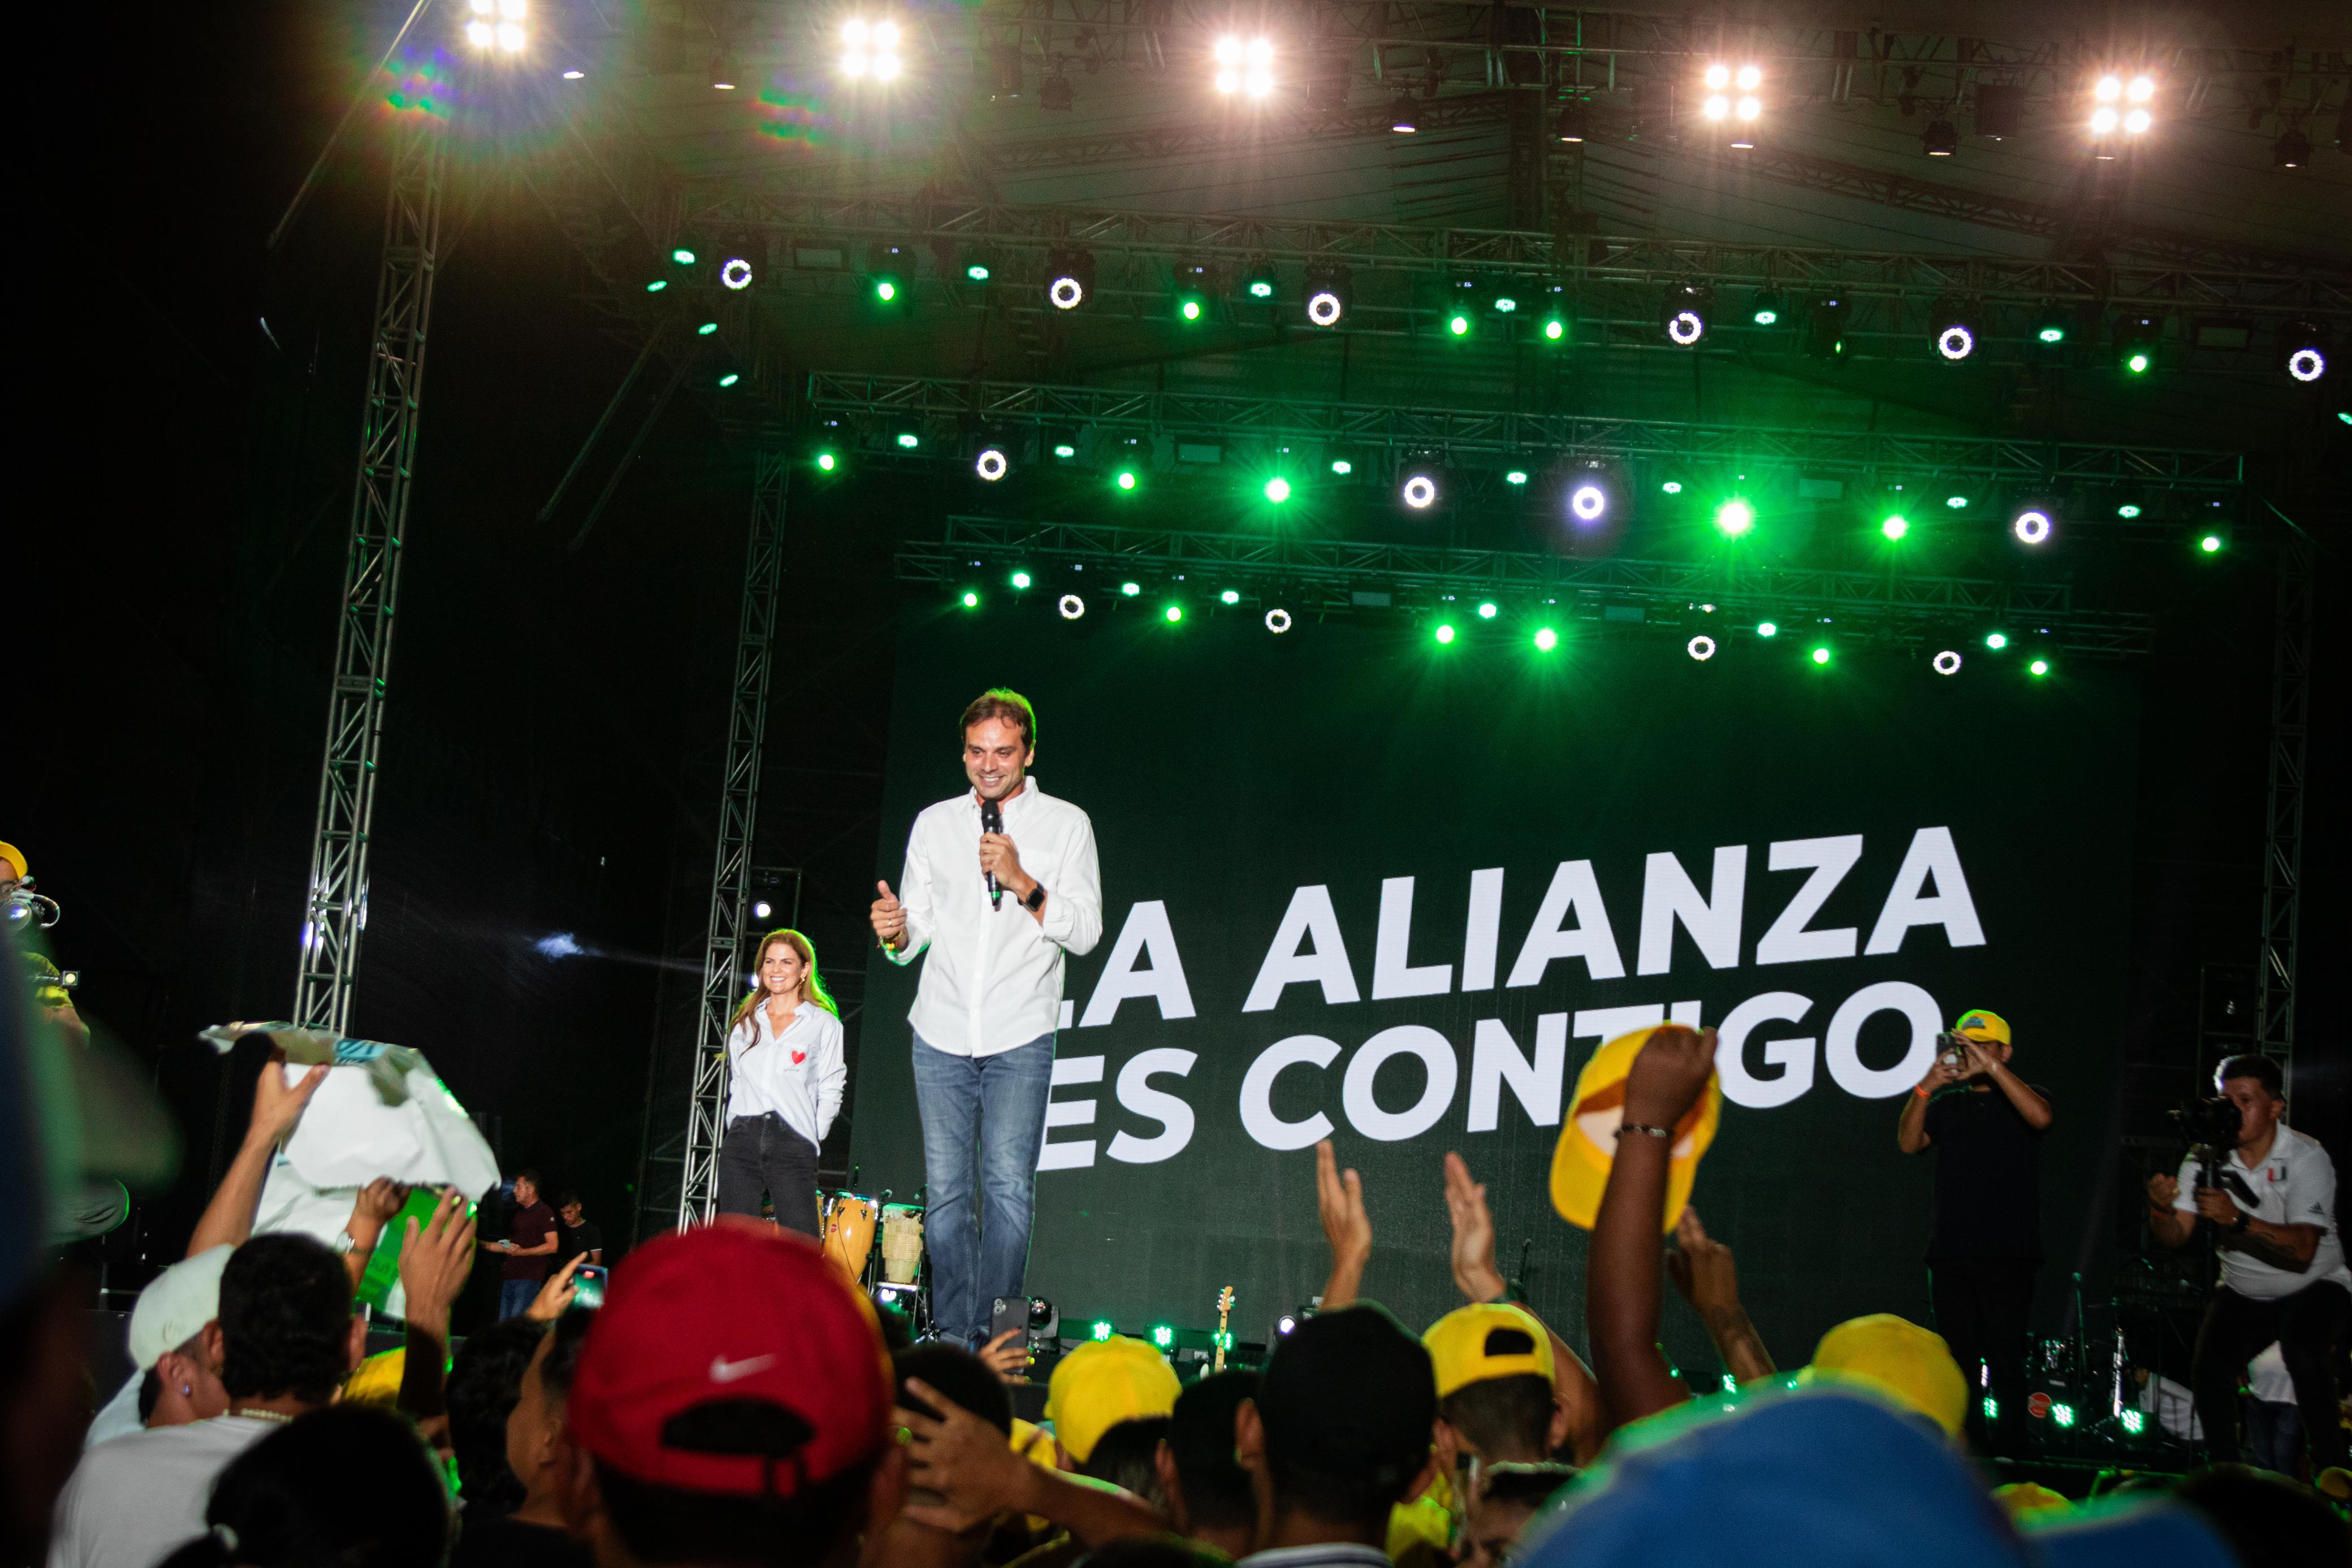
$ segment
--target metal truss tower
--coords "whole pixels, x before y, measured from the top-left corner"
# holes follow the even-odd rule
[[[2279,1061],[2283,1071],[2291,1073],[2294,1041],[2299,901],[2311,647],[2315,621],[2315,550],[2309,537],[2290,525],[2282,537],[2278,558],[2270,759],[2266,805],[2261,940],[2256,978],[2254,1050]]]
[[[367,910],[369,844],[399,578],[400,552],[412,486],[430,309],[438,248],[446,140],[441,120],[427,111],[399,115],[393,131],[386,220],[311,854],[293,1021],[342,1031],[346,1030]]]
[[[716,1164],[724,1121],[727,1083],[726,1036],[730,1014],[739,999],[767,701],[770,690],[790,465],[782,455],[763,452],[755,458],[753,495],[703,956],[700,1000],[677,1223],[681,1226],[710,1220],[717,1209]]]

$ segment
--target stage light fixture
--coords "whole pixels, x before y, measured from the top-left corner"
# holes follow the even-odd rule
[[[1139,583],[1132,580],[1127,580],[1120,583],[1119,591],[1122,596],[1133,598],[1139,595],[1140,590]]]
[[[1848,303],[1839,295],[1824,295],[1811,303],[1808,312],[1808,332],[1805,346],[1807,353],[1816,358],[1833,359],[1842,357],[1845,347],[1844,332],[1849,312]]]
[[[1497,606],[1493,601],[1483,601],[1476,606],[1476,612],[1481,619],[1491,620],[1495,618],[1498,612]]]
[[[1681,285],[1670,289],[1662,306],[1661,316],[1662,328],[1668,340],[1679,347],[1689,348],[1696,345],[1706,334],[1712,302],[1711,291],[1701,286]]]
[[[719,377],[717,384],[720,389],[731,388],[740,380],[740,373],[730,371],[723,374]]]
[[[719,323],[715,320],[702,323],[696,328],[697,336],[712,336],[719,330]]]
[[[1228,96],[1239,93],[1260,101],[1271,94],[1274,84],[1272,70],[1274,49],[1271,40],[1261,37],[1246,40],[1229,35],[1217,40],[1213,52],[1217,69],[1213,79],[1216,91]]]
[[[1292,616],[1286,610],[1279,608],[1269,609],[1264,618],[1264,622],[1268,632],[1279,635],[1290,630],[1293,623]]]
[[[1466,312],[1458,309],[1448,318],[1447,328],[1450,333],[1456,337],[1466,336],[1470,329],[1471,322]]]
[[[961,276],[970,283],[985,285],[992,281],[996,269],[996,261],[991,252],[975,248],[963,251],[960,257]]]
[[[1758,291],[1751,308],[1751,321],[1755,326],[1768,328],[1778,325],[1787,308],[1780,294],[1770,288]]]
[[[682,244],[674,247],[670,255],[673,263],[679,266],[689,267],[697,262],[697,252],[689,246]]]
[[[646,284],[646,291],[649,293],[657,293],[665,290],[670,286],[667,279],[657,278]]]
[[[1400,495],[1405,505],[1415,510],[1424,510],[1435,503],[1439,497],[1439,487],[1434,476],[1424,472],[1415,472],[1409,475],[1401,486]]]
[[[1340,321],[1352,300],[1351,271],[1345,267],[1334,264],[1318,264],[1307,269],[1305,313],[1310,324],[1321,328],[1332,328]]]
[[[1752,506],[1743,499],[1735,497],[1725,501],[1716,510],[1714,520],[1718,530],[1727,538],[1736,538],[1746,535],[1754,528],[1755,517]]]
[[[1456,634],[1455,628],[1449,622],[1440,622],[1435,628],[1433,634],[1435,642],[1442,646],[1450,645],[1455,639]]]
[[[1349,460],[1343,458],[1332,460],[1329,465],[1330,472],[1337,476],[1349,476],[1352,474],[1353,465]]]
[[[2003,651],[2007,646],[2009,640],[2005,633],[1997,631],[1987,634],[1984,641],[1988,649],[1996,652]]]
[[[2117,506],[2116,516],[2125,520],[2137,519],[2142,514],[2142,509],[2137,504],[2126,502]]]
[[[1418,115],[1414,100],[1410,93],[1399,92],[1392,100],[1389,115],[1391,131],[1397,133],[1415,133],[1418,130]]]
[[[722,287],[731,291],[740,291],[750,287],[754,279],[754,269],[751,262],[745,256],[731,256],[722,261],[719,275]]]
[[[1695,661],[1705,662],[1712,658],[1717,650],[1715,639],[1701,633],[1690,639],[1686,645],[1686,653]]]
[[[1095,261],[1091,253],[1081,249],[1065,247],[1050,250],[1047,259],[1047,296],[1049,303],[1058,309],[1070,310],[1081,306],[1092,293],[1095,278]]]
[[[1263,495],[1269,503],[1279,505],[1287,502],[1293,492],[1292,487],[1286,478],[1276,476],[1267,479],[1262,488]]]
[[[1066,593],[1058,600],[1057,608],[1061,618],[1074,621],[1082,617],[1086,612],[1085,601],[1076,593]]]
[[[1898,513],[1889,515],[1882,520],[1879,530],[1888,541],[1898,541],[1906,537],[1909,528],[1907,520]]]
[[[1171,603],[1164,608],[1162,613],[1164,620],[1171,625],[1181,622],[1184,617],[1184,610],[1181,604]]]
[[[2158,344],[2162,335],[2161,320],[2154,316],[2133,315],[2118,318],[2113,331],[2113,340],[2118,364],[2126,372],[2135,375],[2144,374],[2153,367]]]
[[[815,465],[821,473],[831,474],[839,466],[839,460],[836,454],[829,450],[822,450],[814,455],[814,461]]]
[[[1555,122],[1555,137],[1559,142],[1573,144],[1586,141],[1590,124],[1590,109],[1587,101],[1580,99],[1570,99],[1562,105]]]
[[[1003,451],[994,446],[982,448],[975,459],[975,473],[980,479],[992,483],[1003,479],[1009,471],[1009,461]]]
[[[1759,622],[1756,628],[1757,633],[1759,637],[1769,639],[1777,636],[1779,629],[1776,622],[1768,620]]]
[[[1931,666],[1938,675],[1949,676],[1957,674],[1962,666],[1962,657],[1957,651],[1945,650],[1936,653],[1931,662]]]
[[[2280,346],[2284,368],[2292,379],[2299,383],[2309,384],[2321,381],[2327,372],[2330,340],[2325,326],[2311,322],[2289,322],[2280,328]]]
[[[1547,626],[1538,629],[1535,633],[1532,640],[1535,647],[1539,651],[1548,653],[1555,649],[1559,641],[1557,632],[1550,627]]]
[[[911,280],[915,274],[916,258],[908,246],[887,242],[876,244],[868,247],[866,275],[874,301],[886,308],[900,308],[911,300]]]
[[[883,81],[896,79],[903,66],[898,52],[898,30],[894,22],[851,18],[843,24],[840,32],[843,52],[839,59],[840,73],[853,80],[872,79]]]
[[[1592,522],[1601,518],[1608,509],[1608,495],[1601,484],[1595,479],[1587,478],[1575,483],[1569,495],[1569,509],[1573,517],[1582,522]]]
[[[1249,298],[1259,300],[1272,300],[1278,291],[1278,277],[1271,259],[1260,256],[1252,259],[1245,267],[1241,280],[1242,292]]]
[[[2071,313],[2046,301],[2037,312],[2034,320],[2034,338],[2039,344],[2053,348],[2063,345],[2068,338],[2072,319]]]
[[[2312,145],[2298,127],[2289,124],[2284,128],[2273,144],[2273,158],[2275,166],[2287,169],[2298,168],[2309,162]]]
[[[1113,1324],[1107,1321],[1096,1321],[1090,1326],[1090,1339],[1096,1343],[1106,1342],[1113,1337],[1114,1330]]]
[[[1952,120],[1939,116],[1929,123],[1923,136],[1923,150],[1926,156],[1948,158],[1955,155],[1958,147],[1958,134]]]
[[[1221,591],[1219,595],[1220,603],[1229,606],[1238,605],[1241,597],[1237,590],[1227,589]]]
[[[967,590],[961,595],[961,601],[965,609],[977,609],[981,602],[981,597],[977,591]]]
[[[2037,508],[2028,508],[2018,513],[2012,522],[2012,532],[2020,541],[2028,545],[2039,545],[2047,541],[2052,533],[2053,522],[2047,511]]]
[[[1032,586],[1033,580],[1031,574],[1024,570],[1016,570],[1010,575],[1009,581],[1014,590],[1025,590]]]
[[[2036,677],[2045,676],[2052,667],[2047,660],[2036,657],[2028,665],[2029,674]],[[2062,1421],[2061,1425],[2071,1424],[2072,1414],[2069,1410],[2067,1415]],[[2063,1410],[2067,1407],[2058,1406]]]
[[[1121,469],[1115,474],[1114,482],[1117,488],[1122,492],[1131,492],[1136,489],[1139,482],[1137,474],[1131,469]]]
[[[920,435],[916,432],[909,430],[897,432],[894,437],[895,444],[902,450],[916,450],[920,444]]]
[[[1528,476],[1526,470],[1520,469],[1507,470],[1503,476],[1507,484],[1516,486],[1524,486],[1528,481]]]
[[[2228,542],[2225,535],[2219,531],[2207,531],[2198,537],[2197,547],[2200,553],[2209,556],[2217,555],[2225,549]]]
[[[1041,81],[1038,98],[1040,110],[1047,111],[1068,111],[1074,109],[1074,86],[1065,73],[1060,57],[1049,57],[1047,75]]]
[[[1568,325],[1564,316],[1556,308],[1547,315],[1541,325],[1541,335],[1548,341],[1556,343],[1564,340],[1568,332]]]
[[[1817,666],[1827,666],[1832,661],[1832,651],[1827,645],[1817,645],[1811,651],[1810,656],[1811,662]]]
[[[1679,481],[1671,479],[1664,482],[1661,486],[1662,492],[1668,495],[1678,495],[1682,493],[1684,486]]]

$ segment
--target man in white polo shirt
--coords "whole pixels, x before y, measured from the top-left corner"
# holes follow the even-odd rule
[[[1023,1294],[1037,1159],[1042,1145],[1060,1009],[1065,954],[1084,956],[1097,944],[1103,925],[1099,875],[1092,824],[1082,809],[1043,793],[1027,770],[1034,761],[1037,723],[1031,705],[1015,692],[992,688],[968,706],[958,724],[970,791],[925,809],[912,826],[898,895],[882,882],[870,917],[883,951],[902,967],[930,952],[911,1011],[914,1077],[924,1139],[933,1319],[940,1337],[975,1344],[984,1336],[993,1299]]]
[[[2200,1185],[2200,1154],[2193,1150],[2177,1178],[2158,1174],[2148,1180],[2149,1230],[2168,1247],[2188,1245],[2200,1222],[2213,1225],[2223,1273],[2199,1334],[2192,1375],[2196,1412],[2213,1458],[2230,1463],[2240,1459],[2238,1379],[2252,1357],[2275,1339],[2281,1346],[2307,1430],[2314,1469],[2347,1464],[2347,1445],[2337,1411],[2334,1370],[2352,1325],[2352,1281],[2335,1219],[2336,1175],[2330,1158],[2317,1142],[2283,1124],[2286,1103],[2279,1064],[2264,1056],[2241,1055],[2224,1060],[2215,1071],[2216,1087],[2240,1114],[2236,1145],[2216,1163],[2216,1187]]]

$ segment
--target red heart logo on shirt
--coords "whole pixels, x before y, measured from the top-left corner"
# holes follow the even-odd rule
[[[792,1054],[792,1060],[793,1066],[803,1064],[806,1060],[806,1051],[795,1050]]]

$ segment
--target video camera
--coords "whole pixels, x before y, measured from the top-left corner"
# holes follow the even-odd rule
[[[34,882],[28,876],[0,899],[0,919],[12,930],[55,927],[61,916],[61,910],[57,903],[36,891]]]
[[[2239,1105],[2224,1098],[2210,1096],[2194,1099],[2167,1113],[2189,1142],[2202,1148],[2199,1185],[2208,1187],[2220,1187],[2219,1172],[2221,1156],[2237,1145],[2243,1119]]]

